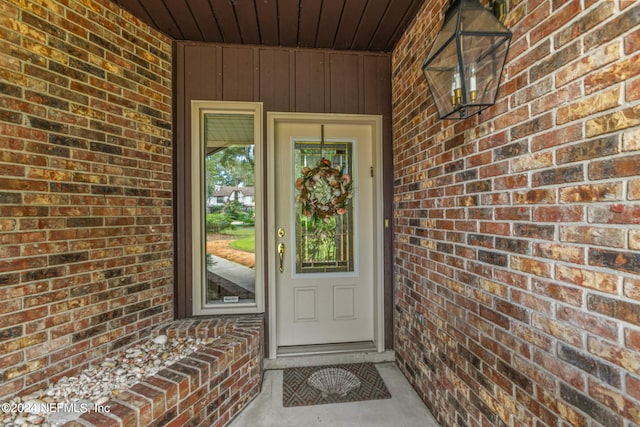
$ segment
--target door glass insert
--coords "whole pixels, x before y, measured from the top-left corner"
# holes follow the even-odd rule
[[[204,248],[206,267],[206,304],[244,303],[255,301],[256,265],[255,248],[255,210],[256,206],[255,189],[254,115],[207,113],[204,116],[204,136],[206,140],[204,162],[205,213],[202,226],[206,233]]]
[[[326,142],[296,141],[294,145],[294,171],[296,179],[292,185],[294,194],[297,194],[293,217],[295,222],[295,252],[296,273],[343,272],[354,272],[354,255],[353,192],[349,189],[354,188],[352,159],[353,142]],[[306,189],[304,200],[299,199],[304,185]],[[321,167],[323,163],[331,169]],[[304,178],[306,184],[301,183]],[[307,184],[312,180],[312,185]]]

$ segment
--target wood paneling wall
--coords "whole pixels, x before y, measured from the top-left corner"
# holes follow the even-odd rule
[[[174,46],[174,134],[175,194],[174,198],[176,214],[175,223],[176,245],[175,250],[176,318],[184,318],[192,315],[191,282],[191,240],[189,170],[191,128],[190,105],[192,100],[248,101],[263,103],[265,111],[331,113],[366,114],[383,116],[385,218],[392,222],[392,153],[391,110],[391,55],[381,53],[280,48],[260,46],[247,46],[176,42]],[[385,304],[386,344],[389,349],[392,344],[393,291],[392,286],[392,226],[385,230]]]
[[[186,117],[191,99],[237,101],[262,101],[266,111],[368,114],[375,114],[391,118],[390,67],[390,55],[381,53],[278,48],[259,46],[228,45],[176,42],[174,49],[175,73],[175,101],[179,120]],[[190,130],[178,121],[176,128],[177,142]]]

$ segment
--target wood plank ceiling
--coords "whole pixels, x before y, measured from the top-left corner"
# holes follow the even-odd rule
[[[293,47],[390,52],[414,16],[424,0],[112,0],[146,23],[176,40],[182,40],[237,44],[267,45]]]

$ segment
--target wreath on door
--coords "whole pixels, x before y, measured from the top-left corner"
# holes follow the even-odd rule
[[[341,169],[334,168],[329,160],[323,157],[315,168],[303,167],[302,176],[296,180],[295,185],[299,192],[295,200],[301,204],[302,214],[306,217],[330,223],[334,215],[344,215],[347,211],[348,201],[353,198],[351,177]]]

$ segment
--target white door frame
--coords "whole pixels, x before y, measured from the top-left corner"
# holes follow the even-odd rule
[[[269,321],[269,359],[277,358],[276,273],[276,263],[277,259],[276,246],[275,204],[273,193],[275,182],[275,127],[278,122],[314,124],[348,124],[367,125],[371,126],[372,133],[374,188],[374,261],[374,305],[373,309],[374,333],[374,343],[378,352],[384,351],[384,267],[383,234],[384,230],[383,209],[383,191],[382,116],[366,115],[313,113],[297,113],[267,112],[267,186],[268,200],[267,204],[268,224],[266,233],[267,237],[267,253],[264,261],[268,264],[268,289],[269,301],[268,305]]]

